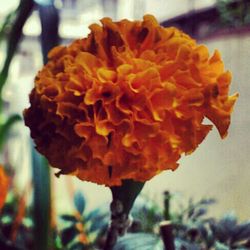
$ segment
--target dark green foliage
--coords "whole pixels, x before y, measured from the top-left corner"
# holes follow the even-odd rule
[[[209,222],[214,239],[226,245],[232,249],[236,249],[240,248],[242,249],[246,249],[250,247],[250,221],[245,222],[241,224],[238,224],[237,218],[233,213],[225,215],[221,220],[217,222],[213,220]]]
[[[10,12],[5,18],[2,24],[1,23],[0,32],[0,42],[1,42],[6,39],[6,37],[8,34],[10,30],[14,20],[15,19],[17,10]]]
[[[2,40],[6,40],[7,47],[6,50],[6,57],[3,63],[2,68],[0,72],[0,113],[2,114],[0,122],[0,149],[1,151],[7,138],[8,133],[10,129],[16,122],[21,120],[21,117],[19,115],[15,114],[9,117],[5,117],[2,113],[2,102],[3,104],[2,95],[2,89],[7,80],[9,68],[19,42],[22,35],[22,28],[30,13],[33,7],[33,2],[30,0],[22,0],[16,10],[9,13],[5,18],[5,19],[1,25],[0,30],[0,43]]]
[[[19,5],[16,11],[15,12],[15,17],[9,33],[7,39],[7,48],[5,61],[2,69],[0,73],[0,96],[2,92],[2,89],[7,79],[10,64],[18,46],[18,44],[22,36],[22,29],[27,19],[32,11],[34,5],[33,0],[21,0]],[[10,14],[10,17],[5,21],[12,21],[12,14]],[[3,24],[2,28],[4,32],[7,25],[8,24]]]
[[[19,115],[15,114],[16,115],[13,115],[9,117],[2,123],[0,123],[0,151],[1,151],[4,145],[4,143],[5,143],[9,132],[11,128],[16,122],[21,120],[21,117]]]
[[[236,27],[243,26],[249,24],[250,24],[250,2],[247,0],[241,0],[237,1],[231,0],[217,0],[217,8],[220,14],[221,20],[224,25],[232,27]]]
[[[250,248],[250,221],[238,224],[236,216],[232,214],[225,215],[221,220],[217,220],[208,216],[208,208],[215,203],[215,199],[201,199],[200,201],[194,202],[191,198],[188,202],[187,205],[180,203],[178,208],[174,212],[169,208],[170,200],[166,201],[166,197],[165,195],[164,203],[165,207],[161,210],[158,206],[147,199],[140,199],[140,205],[136,204],[134,209],[132,210],[132,214],[136,223],[139,223],[139,228],[137,225],[137,230],[129,230],[132,232],[145,232],[150,233],[156,237],[157,236],[156,232],[159,225],[159,221],[163,220],[163,215],[165,215],[166,210],[168,210],[167,215],[171,218],[175,240],[175,246],[177,250],[183,249],[190,250],[210,249],[221,250],[241,249],[242,250]],[[174,196],[168,194],[168,199],[171,199],[171,204],[174,203]],[[123,240],[123,243],[119,242],[119,247],[121,247],[125,244]],[[140,236],[139,234],[135,234],[135,238]],[[143,248],[138,248],[138,250],[143,249]],[[152,245],[150,246],[154,249]]]
[[[75,214],[64,214],[60,216],[64,223],[69,226],[63,228],[60,232],[60,236],[63,249],[93,249],[93,246],[99,244],[100,238],[102,238],[108,227],[108,223],[109,215],[108,211],[103,211],[100,209],[96,209],[90,212],[86,212],[86,201],[84,195],[79,191],[77,191],[74,196],[74,204],[76,212]],[[81,236],[86,240],[82,242],[80,240]]]
[[[131,228],[130,229],[131,232],[136,232],[140,231],[141,232],[150,233],[154,232],[155,228],[157,228],[162,220],[164,220],[163,216],[163,212],[162,210],[157,203],[153,201],[146,197],[141,196],[137,199],[131,212],[131,214],[133,218],[133,223]]]
[[[65,221],[75,223],[78,221],[76,217],[72,215],[70,215],[64,214],[66,215],[61,215],[61,219],[63,219]]]
[[[51,214],[51,201],[50,178],[50,171],[48,163],[44,158],[32,149],[33,159],[32,170],[33,168],[34,192],[34,210],[35,238],[36,250],[44,250],[51,249],[53,239],[52,238],[52,231],[55,229],[52,229],[50,224],[51,220],[50,216]],[[55,1],[51,0],[49,6],[38,5],[42,30],[41,37],[41,41],[43,57],[43,62],[46,63],[47,61],[47,52],[59,43],[58,26],[59,24],[58,13],[56,9],[53,4]],[[55,18],[53,17],[57,17],[57,22],[54,22]]]
[[[79,232],[76,228],[74,224],[69,227],[65,228],[61,231],[61,236],[62,244],[65,246],[70,243],[70,242],[74,240],[74,239],[79,233]]]
[[[18,217],[19,201],[20,197],[19,197],[13,192],[9,192],[7,200],[1,212],[0,217],[0,249],[32,249],[34,241],[33,238],[33,223],[30,210],[26,209],[24,217],[16,229],[14,226],[17,215]],[[14,233],[17,235],[13,238]]]
[[[69,247],[69,250],[89,250],[89,247],[88,246],[84,246],[82,243],[78,242],[77,242],[73,244]]]
[[[51,244],[50,217],[51,213],[50,200],[50,186],[49,171],[49,167],[48,163],[41,155],[37,153],[32,146],[32,160],[33,182],[34,189],[33,202],[34,210],[33,215],[34,225],[35,225],[34,229],[34,233],[36,248],[38,250],[45,250],[49,249],[49,245]]]

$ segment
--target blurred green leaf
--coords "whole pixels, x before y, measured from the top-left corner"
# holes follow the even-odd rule
[[[74,239],[79,233],[80,232],[76,229],[75,225],[73,225],[71,226],[66,228],[62,230],[61,235],[62,244],[65,246],[70,243],[70,242],[74,240]]]
[[[1,220],[1,224],[11,224],[13,221],[13,217],[9,215],[6,215],[2,216]]]
[[[175,249],[178,250],[201,250],[201,249],[197,244],[191,243],[187,241],[177,238],[175,240]]]
[[[13,11],[11,11],[5,18],[0,28],[0,43],[3,39],[4,41],[5,35],[6,37],[7,30],[12,23],[16,15],[17,10]]]
[[[11,242],[6,240],[7,239],[3,239],[1,236],[0,239],[0,249],[3,250],[27,250],[23,248],[15,245]]]
[[[4,123],[0,125],[0,152],[4,144],[7,137],[8,133],[11,128],[16,122],[21,120],[21,117],[19,115],[15,114],[15,115],[10,116]]]
[[[75,224],[78,220],[75,216],[71,215],[70,215],[64,214],[66,215],[62,215],[60,216],[61,218],[62,219],[69,222],[74,222]]]
[[[120,238],[114,247],[113,250],[156,250],[162,250],[164,249],[163,245],[159,236],[153,234],[139,233],[129,234],[129,233],[124,236]]]
[[[79,242],[77,242],[73,244],[69,247],[69,250],[86,250],[91,249],[87,246],[86,246]]]
[[[108,210],[106,207],[104,208],[99,208],[93,209],[93,210],[89,212],[84,215],[83,223],[87,224],[91,224],[95,221],[105,221],[106,224],[110,223],[109,222],[109,218],[110,214]]]
[[[80,191],[79,191],[75,193],[74,198],[74,203],[77,210],[82,216],[83,213],[85,208],[86,202],[84,197]]]
[[[237,241],[243,240],[246,239],[250,240],[250,221],[243,223],[239,225],[237,225],[234,236],[234,240]]]
[[[50,225],[51,204],[50,185],[50,172],[48,164],[45,159],[39,155],[40,161],[47,163],[42,166],[41,164],[37,166],[33,166],[33,174],[35,182],[34,189],[34,194],[35,210],[37,206],[38,211],[35,212],[36,214],[35,228],[37,228],[35,236],[36,240],[36,250],[47,250],[51,248],[52,242],[52,235]],[[46,11],[46,6],[38,5],[42,29],[41,38],[42,49],[43,55],[43,62],[45,63],[47,60],[47,52],[59,43],[58,32],[59,18],[57,22],[54,22],[54,17],[57,16],[58,18],[58,12],[52,3],[55,1],[51,1],[51,5],[47,7],[52,11]],[[33,5],[33,0],[22,0],[25,1],[32,1]],[[43,228],[39,229],[40,225]],[[41,199],[41,201],[38,200]]]
[[[22,29],[26,21],[33,9],[34,4],[32,0],[21,0],[16,12],[16,17],[14,21],[8,37],[7,40],[7,47],[6,56],[3,67],[0,73],[0,96],[2,92],[2,89],[7,79],[8,74],[9,70],[10,64],[18,46],[18,44],[22,35]]]
[[[91,211],[86,215],[85,214],[84,221],[86,224],[87,222],[95,219],[100,217],[100,214],[101,212],[99,208],[95,209]]]
[[[48,162],[39,154],[32,147],[32,168],[33,172],[34,200],[34,232],[36,250],[46,250],[50,248],[51,242],[51,236],[50,225],[51,217],[50,219],[51,213],[51,207],[50,178],[50,174]]]
[[[108,228],[108,224],[106,220],[99,218],[101,219],[96,219],[92,221],[90,226],[88,230],[87,231],[88,233],[92,233],[96,231],[98,231],[98,232]]]
[[[53,250],[62,250],[63,248],[60,236],[56,233],[54,240],[54,243]]]
[[[230,250],[230,248],[222,243],[217,241],[215,243],[215,250]]]

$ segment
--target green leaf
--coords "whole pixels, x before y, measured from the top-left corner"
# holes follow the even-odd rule
[[[217,241],[215,243],[215,250],[230,250],[230,248],[222,243]]]
[[[35,229],[35,250],[45,250],[52,249],[52,237],[50,227],[51,202],[50,197],[50,172],[48,162],[46,161],[33,150],[34,161],[39,163],[37,164],[33,164],[34,191]],[[40,14],[40,16],[42,27],[42,36],[47,33],[52,31],[56,33],[53,36],[58,36],[57,30],[58,26],[58,22],[54,24],[52,16],[55,14],[56,10],[53,6],[54,9],[54,13],[48,12],[44,14]],[[32,9],[34,4],[33,0],[22,0],[20,4],[20,12],[23,15],[16,19],[20,22],[19,27],[17,24],[18,31],[14,31],[18,34],[22,32],[22,28],[20,29],[27,17],[30,13]],[[52,49],[53,46],[57,45],[54,41],[50,40],[42,39],[42,47],[46,45],[47,50]],[[16,47],[15,46],[9,46],[9,52],[15,51]],[[14,45],[16,45],[16,43],[18,36],[14,38]],[[8,65],[8,60],[4,68],[5,70]],[[42,21],[46,18],[46,24]],[[43,54],[44,59],[47,56]],[[58,42],[58,40],[55,41]]]
[[[221,242],[226,242],[229,238],[233,237],[235,228],[236,228],[237,224],[237,219],[234,213],[230,213],[228,214],[227,214],[221,219],[217,225],[216,230],[216,235]]]
[[[120,238],[114,247],[113,250],[159,250],[163,250],[164,248],[160,238],[157,236],[153,234],[139,233],[135,233],[133,234],[127,234],[123,237]]]
[[[0,150],[1,150],[4,144],[9,131],[10,131],[11,128],[16,122],[21,120],[21,117],[19,115],[15,114],[15,115],[10,116],[4,123],[0,125]]]
[[[201,249],[197,244],[191,243],[185,240],[178,238],[176,238],[175,241],[175,249],[178,250],[199,250]]]
[[[51,209],[51,204],[50,181],[50,172],[48,163],[41,155],[36,152],[34,148],[32,148],[32,160],[33,180],[34,194],[33,192],[34,212],[33,217],[34,223],[34,227],[35,249],[38,250],[46,250],[50,249],[51,241],[50,221]]]
[[[239,225],[238,224],[235,230],[235,233],[233,238],[235,241],[239,241],[247,239],[250,240],[250,221],[243,223]]]
[[[17,10],[10,12],[5,18],[2,25],[1,24],[0,31],[0,43],[3,40],[6,34],[6,31],[11,24],[12,24],[13,20],[16,15]]]
[[[70,243],[70,242],[74,240],[74,239],[79,233],[80,232],[76,229],[75,225],[73,225],[71,226],[66,228],[62,230],[61,234],[62,244],[65,246]]]
[[[92,233],[96,231],[101,231],[105,228],[108,228],[108,220],[103,219],[105,218],[101,218],[99,219],[93,220],[91,224],[89,229],[87,231],[88,233]]]
[[[96,209],[95,209],[91,211],[84,217],[84,221],[85,223],[89,221],[90,221],[104,217],[108,216],[108,213],[103,214],[99,208],[98,208]]]
[[[67,214],[59,216],[62,218],[60,219],[62,219],[69,222],[74,222],[74,223],[78,222],[78,220],[75,216],[71,215],[65,215]]]
[[[74,196],[74,203],[77,210],[80,214],[83,214],[85,208],[86,202],[84,197],[80,191],[77,191]]]
[[[69,247],[69,250],[85,250],[89,249],[89,247],[85,245],[84,246],[81,242],[77,242],[73,244]]]
[[[14,55],[18,46],[18,44],[22,35],[22,30],[25,23],[30,14],[31,14],[34,4],[32,0],[21,0],[16,12],[16,18],[13,23],[10,33],[7,40],[7,47],[6,56],[3,67],[0,74],[0,96],[2,92],[2,89],[7,79],[9,68]]]

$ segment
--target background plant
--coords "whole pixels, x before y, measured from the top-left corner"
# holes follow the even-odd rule
[[[217,0],[217,8],[220,14],[221,20],[223,25],[234,27],[243,26],[250,23],[250,2],[247,0],[241,0],[237,1],[233,0]]]
[[[74,200],[75,212],[72,214],[64,214],[60,216],[63,223],[63,228],[59,232],[62,249],[76,250],[79,249],[96,249],[93,247],[104,244],[104,236],[106,231],[108,227],[109,215],[108,211],[108,207],[105,209],[97,208],[89,212],[87,211],[86,206],[86,201],[84,195],[79,191],[74,194]]]

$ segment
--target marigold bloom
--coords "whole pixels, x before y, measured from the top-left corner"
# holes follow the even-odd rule
[[[0,210],[2,209],[3,205],[4,205],[8,190],[9,180],[6,174],[5,173],[2,165],[0,165]]]
[[[50,51],[48,56],[49,61],[37,75],[35,81],[35,86],[30,95],[31,107],[25,110],[24,115],[26,125],[30,127],[38,151],[47,157],[51,165],[61,169],[60,174],[72,174],[81,179],[111,186],[120,184],[122,179],[132,179],[138,181],[144,181],[148,180],[165,169],[176,169],[178,160],[182,153],[190,153],[196,149],[213,126],[202,123],[206,116],[217,128],[222,138],[226,136],[230,121],[230,117],[237,95],[228,96],[231,74],[225,70],[218,50],[210,58],[208,50],[205,46],[196,44],[195,40],[174,27],[166,28],[160,26],[152,15],[145,15],[143,21],[135,21],[123,20],[115,23],[109,18],[101,19],[102,27],[95,23],[89,27],[91,31],[87,38],[76,40],[68,47],[59,46]]]

